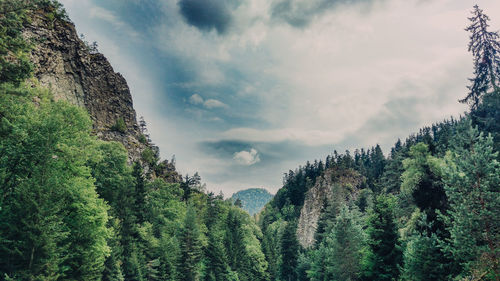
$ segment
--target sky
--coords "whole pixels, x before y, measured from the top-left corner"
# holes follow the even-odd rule
[[[466,95],[467,78],[472,76],[472,57],[467,51],[469,33],[465,31],[473,4],[477,3],[491,18],[491,30],[500,30],[500,0],[479,0],[475,2],[463,0],[61,0],[78,31],[90,42],[97,41],[100,51],[109,59],[115,70],[125,77],[129,85],[137,114],[144,117],[154,143],[160,147],[162,158],[170,159],[175,155],[177,169],[184,175],[199,172],[209,191],[222,192],[227,196],[241,189],[263,187],[274,193],[281,187],[284,173],[315,159],[323,159],[335,150],[341,152],[380,144],[386,154],[399,137],[403,139],[423,126],[463,113],[468,108],[457,101]]]

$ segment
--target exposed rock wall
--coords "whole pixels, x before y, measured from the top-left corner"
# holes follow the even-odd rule
[[[140,131],[136,118],[136,113],[133,107],[132,98],[126,81],[120,74],[115,72],[110,64],[103,55],[90,53],[89,49],[80,39],[73,24],[62,20],[50,20],[41,13],[34,13],[29,24],[25,29],[24,36],[34,42],[34,48],[31,55],[31,59],[35,66],[34,75],[42,85],[51,89],[57,99],[63,99],[80,106],[84,106],[88,111],[93,121],[95,134],[102,139],[122,142],[129,153],[130,162],[140,160],[141,151],[145,149],[145,145],[139,142]],[[127,129],[122,132],[111,129],[118,119],[123,119]]]
[[[41,10],[32,14],[30,23],[24,28],[24,37],[33,42],[34,48],[31,54],[31,60],[35,67],[34,75],[42,86],[50,88],[57,100],[65,100],[79,106],[85,107],[89,113],[93,122],[94,132],[101,140],[121,142],[127,148],[130,163],[138,161],[145,168],[145,172],[153,177],[158,176],[164,178],[170,182],[178,182],[182,179],[176,171],[174,164],[166,161],[154,166],[143,161],[141,156],[143,151],[149,147],[155,149],[148,144],[140,141],[142,133],[137,121],[130,91],[126,81],[120,73],[116,73],[104,55],[92,52],[79,37],[73,23],[47,17]],[[118,120],[123,120],[125,125],[124,130],[112,129]]]
[[[297,238],[299,242],[304,248],[308,248],[314,244],[317,225],[326,202],[329,204],[337,205],[357,198],[359,187],[365,179],[357,172],[350,169],[344,170],[334,169],[330,169],[317,179],[315,185],[307,191],[303,207],[302,207],[297,228]]]

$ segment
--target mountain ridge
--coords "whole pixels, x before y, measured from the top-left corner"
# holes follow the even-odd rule
[[[241,190],[232,194],[231,199],[234,203],[239,199],[242,205],[242,209],[248,212],[252,216],[260,212],[267,203],[272,199],[274,195],[273,195],[268,191],[264,188],[251,188],[247,189]]]

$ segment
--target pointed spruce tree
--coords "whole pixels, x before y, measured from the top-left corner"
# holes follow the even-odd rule
[[[296,235],[296,225],[290,221],[285,227],[281,240],[281,259],[282,257],[280,274],[281,276],[281,280],[288,281],[296,280],[296,271],[299,247],[298,241]]]
[[[387,281],[396,280],[399,275],[399,266],[402,256],[398,240],[398,236],[397,227],[394,218],[394,198],[387,195],[380,195],[375,199],[373,210],[370,211],[367,230],[368,238],[369,252],[366,258],[365,265],[365,276],[366,280],[383,281]]]
[[[199,272],[199,266],[202,255],[202,247],[200,239],[200,231],[197,223],[195,207],[191,204],[189,204],[187,210],[182,230],[180,236],[180,247],[181,251],[180,260],[180,273],[179,280],[188,281],[193,281],[198,280]]]
[[[493,32],[488,30],[489,26],[489,18],[476,4],[470,18],[471,24],[465,29],[471,33],[468,49],[474,57],[474,77],[469,79],[472,85],[468,86],[469,92],[465,98],[459,101],[465,103],[469,103],[474,110],[480,103],[483,95],[491,91],[495,92],[500,96],[500,44],[498,32]]]

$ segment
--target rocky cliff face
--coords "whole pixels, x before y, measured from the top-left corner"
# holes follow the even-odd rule
[[[343,202],[351,201],[356,199],[358,194],[359,188],[364,179],[359,173],[351,169],[346,170],[334,169],[330,169],[317,179],[316,183],[306,194],[304,204],[301,211],[297,228],[297,238],[300,244],[305,248],[312,246],[315,241],[314,237],[316,232],[318,222],[322,211],[326,203],[336,206],[338,206]]]
[[[103,140],[110,140],[122,142],[129,152],[130,161],[136,161],[140,160],[141,151],[145,149],[145,145],[139,142],[140,130],[138,126],[130,92],[126,81],[119,73],[115,73],[106,58],[101,54],[91,54],[89,49],[79,38],[73,24],[65,21],[48,19],[43,13],[35,13],[32,17],[31,23],[25,28],[24,36],[33,41],[35,46],[31,55],[31,59],[35,66],[34,75],[42,85],[51,89],[57,99],[62,99],[86,108],[92,118],[96,135]],[[126,128],[120,131],[111,129],[120,119],[124,121]]]
[[[136,113],[133,107],[132,97],[126,81],[120,73],[116,73],[104,55],[92,52],[79,37],[73,23],[48,17],[42,12],[36,12],[32,15],[30,24],[25,27],[24,36],[35,44],[30,58],[35,66],[34,75],[42,85],[51,89],[56,99],[61,99],[86,108],[90,115],[94,126],[94,132],[101,140],[121,142],[128,151],[130,163],[137,161],[141,162],[146,169],[152,171],[152,175],[168,175],[170,182],[180,179],[173,164],[166,161],[161,164],[159,171],[153,171],[152,165],[144,162],[141,156],[144,150],[151,147],[145,142],[136,118]]]

